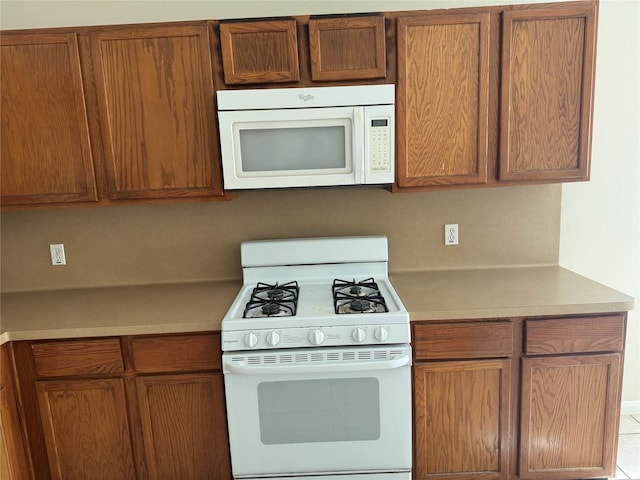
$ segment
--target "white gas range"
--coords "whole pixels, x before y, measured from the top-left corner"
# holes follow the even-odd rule
[[[263,478],[286,476],[294,479],[320,475],[327,479],[335,475],[344,480],[409,480],[411,470],[411,359],[409,315],[388,279],[388,251],[386,236],[293,239],[244,242],[241,247],[243,285],[222,323],[222,348],[233,478]]]

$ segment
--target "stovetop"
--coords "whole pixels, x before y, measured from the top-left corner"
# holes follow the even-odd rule
[[[409,343],[409,314],[388,279],[387,272],[387,241],[385,237],[339,237],[322,239],[304,239],[246,242],[242,244],[243,286],[222,322],[222,350],[239,350],[351,345]]]

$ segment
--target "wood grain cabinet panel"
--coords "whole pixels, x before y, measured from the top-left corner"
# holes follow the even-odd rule
[[[94,30],[90,34],[105,152],[108,186],[110,198],[120,199],[211,197],[222,195],[219,155],[215,132],[217,127],[214,109],[214,96],[208,28],[205,23],[174,26],[150,26],[116,29]]]
[[[619,352],[624,349],[625,328],[625,315],[577,318],[566,318],[531,320],[525,322],[525,327],[526,336],[525,349],[527,355],[543,355],[569,353]]]
[[[90,340],[86,339],[33,343],[32,348],[36,371],[38,378],[66,376],[119,374],[124,372],[124,368],[119,338],[107,338]]]
[[[514,352],[514,337],[513,322],[507,321],[444,323],[437,322],[421,324],[414,327],[414,352],[416,360],[462,359],[511,357]]]
[[[0,350],[0,480],[27,480],[33,478],[30,460],[28,456],[22,428],[19,419],[18,406],[12,365],[7,345],[1,345]]]
[[[224,401],[222,373],[202,373],[198,374],[164,375],[143,376],[136,378],[136,382],[149,476],[150,480],[163,479],[168,480],[231,479],[230,459]]]
[[[285,20],[269,20],[250,22],[228,22],[220,24],[220,38],[224,76],[225,83],[230,85],[245,84],[292,82],[300,80],[298,52],[297,27],[296,20],[292,19]]]
[[[473,361],[419,363],[414,367],[415,423],[415,479],[441,479],[445,480],[478,478],[487,479],[506,479],[508,474],[509,456],[509,428],[511,393],[511,360],[479,360]]]
[[[522,384],[519,476],[523,479],[565,479],[610,477],[615,474],[615,450],[619,418],[621,355],[617,354],[556,357],[522,358]]]
[[[96,379],[94,380],[46,381],[39,382],[36,386],[44,431],[51,476],[55,480],[81,480],[91,478],[118,479],[136,479],[130,430],[128,420],[124,383],[122,379]]]
[[[367,16],[313,19],[309,20],[309,43],[312,80],[317,81],[350,80],[357,79],[386,78],[386,72],[385,25],[384,16]]]
[[[214,370],[221,370],[221,357],[220,338],[219,334],[207,334],[203,335],[188,335],[135,337],[131,341],[134,365],[137,372],[145,373]]]
[[[96,201],[97,196],[84,94],[77,36],[73,33],[1,33],[1,64],[0,87],[2,107],[0,111],[1,177],[2,205],[25,205],[49,202],[73,202]]]
[[[397,22],[397,60],[398,64],[397,93],[397,156],[397,186],[402,187],[415,187],[454,184],[481,184],[487,182],[490,14],[486,13],[471,14],[400,16]]]
[[[552,7],[554,8],[510,10],[503,13],[503,34],[501,94],[500,162],[499,174],[501,180],[521,181],[558,179],[569,180],[588,180],[591,136],[592,106],[596,35],[595,30],[597,5],[583,4]]]

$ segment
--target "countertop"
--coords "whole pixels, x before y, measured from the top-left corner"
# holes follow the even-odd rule
[[[240,280],[223,281],[10,293],[1,294],[0,344],[10,341],[83,337],[191,332],[219,330],[222,319],[241,287]],[[558,266],[408,272],[391,274],[390,279],[408,310],[412,321],[582,314],[628,311],[634,308],[634,298]]]

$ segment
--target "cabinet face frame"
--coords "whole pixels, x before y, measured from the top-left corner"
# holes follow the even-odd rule
[[[341,18],[333,18],[313,19],[309,20],[309,39],[312,81],[325,81],[386,78],[385,19],[382,15],[377,16]],[[348,57],[371,60],[371,63],[353,68],[348,67],[347,51]],[[362,35],[358,37],[358,33],[363,34],[370,31],[373,38],[373,43],[368,43],[366,37]],[[346,68],[340,68],[331,65],[330,58]],[[325,42],[328,35],[333,35],[334,44]],[[350,38],[357,44],[346,44]]]
[[[591,145],[592,110],[594,87],[597,7],[595,3],[583,5],[557,5],[552,8],[508,10],[503,13],[503,38],[501,80],[501,112],[499,174],[500,180],[513,181],[574,180],[589,180]],[[546,85],[542,85],[542,80],[535,85],[540,90],[527,92],[524,87],[531,84],[530,75],[525,79],[516,77],[513,67],[522,65],[525,60],[515,58],[518,47],[515,36],[518,26],[536,22],[575,21],[582,22],[582,36],[571,46],[565,37],[564,44],[553,46],[579,49],[580,61],[571,57],[567,60],[579,64],[574,67],[580,78],[546,78],[554,74],[566,74],[566,69],[558,67],[554,72],[546,58],[534,57],[541,52],[527,50],[537,64],[529,65],[529,69],[537,71],[544,69]],[[560,168],[546,168],[545,163],[552,167],[558,163],[558,155],[569,157],[571,152],[575,158],[575,164]],[[574,82],[574,90],[565,92],[563,97],[549,98],[549,94],[559,91],[561,84],[565,86]],[[542,109],[548,110],[557,106],[553,113],[559,115],[549,118],[539,118]],[[536,156],[548,156],[550,161],[532,157],[530,151],[535,151]],[[515,145],[516,139],[523,139],[528,143],[521,145]],[[562,31],[568,35],[567,28],[556,27],[554,31]],[[527,67],[518,70],[522,75],[526,74]],[[566,117],[560,126],[558,117]],[[525,148],[533,142],[537,148]],[[525,36],[521,41],[531,44]],[[562,53],[566,56],[571,52],[567,51]],[[561,54],[556,51],[546,53]],[[572,106],[572,97],[576,104]],[[550,136],[554,137],[550,144]]]
[[[209,30],[205,21],[194,25],[133,27],[118,29],[97,29],[89,33],[94,66],[103,139],[109,197],[113,200],[203,197],[218,197],[223,196],[217,136]],[[158,108],[172,126],[167,136],[175,139],[169,146],[183,149],[184,156],[176,151],[171,159],[155,146],[152,126]],[[191,50],[179,57],[186,45],[177,41],[192,39]],[[175,64],[183,58],[187,65],[191,70],[179,69]],[[135,55],[146,55],[147,64],[142,65]],[[106,53],[110,43],[114,45],[108,59]],[[178,87],[169,81],[174,77],[180,81]],[[148,96],[149,91],[155,92],[160,100]],[[147,150],[154,150],[159,158],[154,158]],[[183,103],[176,96],[176,91],[182,94]],[[150,69],[142,71],[142,67],[149,67],[149,62],[153,62]],[[107,61],[113,62],[107,72]],[[162,77],[158,71],[168,70]],[[115,62],[129,62],[120,66]],[[120,78],[126,72],[130,77]],[[164,51],[159,45],[164,42]]]
[[[397,100],[396,104],[397,118],[397,187],[415,187],[487,183],[488,173],[489,123],[489,89],[491,17],[490,13],[467,13],[469,14],[401,16],[397,19]],[[471,44],[476,41],[475,45],[464,45],[477,52],[477,71],[464,73],[463,64],[457,73],[476,77],[477,89],[468,89],[467,103],[473,103],[474,115],[464,115],[464,111],[456,111],[455,117],[446,105],[440,105],[438,109],[446,118],[430,117],[429,105],[445,101],[462,109],[461,92],[451,90],[448,95],[438,95],[436,91],[432,97],[427,97],[423,94],[424,86],[412,85],[412,83],[432,81],[429,76],[411,77],[409,70],[416,62],[409,57],[409,48],[415,44],[412,40],[410,30],[414,28],[467,28],[477,24],[477,36],[472,34],[468,39]],[[462,141],[461,145],[451,147],[452,131],[461,129],[450,127],[460,118],[466,118],[466,133],[475,138],[472,142]],[[449,152],[467,149],[465,162],[473,163],[473,168],[465,172],[456,173],[456,157]],[[440,58],[440,71],[449,75],[451,63],[445,58]],[[412,112],[421,112],[414,122],[419,122],[421,117],[426,117],[428,125],[412,125]],[[443,145],[434,147],[432,152],[431,142],[439,138],[444,140]],[[440,80],[444,86],[451,87],[451,79],[444,78]],[[445,153],[451,157],[445,162],[437,156]],[[452,35],[445,30],[442,34],[446,38]],[[461,77],[453,79],[466,84],[465,80]],[[421,52],[430,58],[430,52]],[[411,145],[419,140],[421,145]]]
[[[294,82],[300,80],[300,73],[298,53],[297,25],[296,20],[270,20],[251,22],[226,22],[220,24],[220,38],[224,76],[225,83],[231,85],[266,83]],[[240,61],[244,56],[251,55],[255,61],[260,56],[265,60],[265,70],[245,68],[247,62]],[[270,70],[267,64],[268,58],[272,58],[276,63],[281,64],[283,68]],[[236,39],[245,39],[241,47]],[[249,44],[253,50],[247,52]]]
[[[11,145],[10,139],[19,135],[24,135],[24,139],[16,138],[20,144],[31,143],[41,146],[45,141],[61,148],[58,152],[45,146],[46,152],[39,148],[34,153],[47,153],[58,157],[24,157],[15,161],[28,165],[35,163],[28,172],[30,177],[36,176],[55,178],[55,182],[43,186],[47,191],[27,193],[14,192],[6,194],[5,175],[11,174],[11,167],[7,167],[7,159],[3,158],[2,174],[3,180],[2,205],[24,205],[44,203],[64,203],[97,201],[97,193],[83,85],[77,33],[3,33],[1,37],[1,47],[3,51],[16,47],[58,46],[63,49],[68,59],[50,58],[52,65],[42,70],[42,82],[47,74],[55,77],[58,82],[67,82],[66,91],[50,92],[51,83],[38,85],[41,95],[35,96],[33,91],[19,92],[30,97],[21,99],[23,103],[29,102],[26,106],[36,111],[42,120],[36,123],[27,121],[17,125],[22,130],[9,137],[10,125],[18,116],[4,117],[12,112],[9,106],[16,98],[10,96],[9,85],[12,78],[19,83],[19,88],[25,88],[20,79],[7,74],[5,62],[5,53],[3,53],[2,98],[3,107],[2,130],[3,157],[7,156]],[[56,114],[56,128],[74,127],[71,133],[78,137],[67,138],[68,131],[52,139],[50,114]],[[72,187],[75,182],[77,188],[55,190],[62,185]],[[24,184],[30,178],[18,178]],[[69,158],[57,158],[67,153]],[[17,178],[11,178],[7,183],[15,182]],[[7,57],[6,62],[12,61]]]

